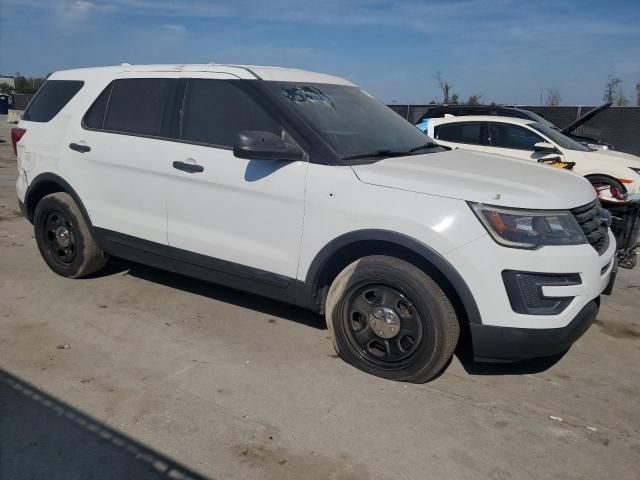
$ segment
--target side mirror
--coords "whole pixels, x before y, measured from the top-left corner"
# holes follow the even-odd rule
[[[557,150],[555,146],[550,143],[546,142],[539,142],[534,145],[534,151],[542,153],[557,153]]]
[[[264,131],[244,130],[239,132],[236,142],[233,149],[234,156],[245,159],[256,160],[271,160],[294,161],[302,160],[303,156],[303,151],[296,146],[285,142],[278,136],[272,132]]]

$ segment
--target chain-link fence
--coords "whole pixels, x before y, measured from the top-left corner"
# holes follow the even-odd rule
[[[600,140],[613,145],[616,150],[640,156],[640,107],[612,107],[598,114],[576,130],[574,134]],[[532,111],[542,116],[560,128],[564,128],[578,118],[594,108],[594,106],[559,106],[555,107],[539,106],[519,106],[518,108]],[[422,115],[426,112],[430,105],[396,105],[389,105],[395,111],[404,118],[415,124]]]
[[[17,110],[25,110],[29,102],[34,95],[30,94],[13,94],[13,106],[10,108]]]

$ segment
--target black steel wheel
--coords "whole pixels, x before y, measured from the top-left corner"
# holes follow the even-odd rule
[[[326,318],[336,351],[342,359],[362,370],[381,377],[395,380],[422,383],[431,379],[439,373],[450,359],[456,346],[459,333],[459,325],[452,305],[442,290],[425,272],[402,260],[386,256],[369,256],[353,262],[338,275],[330,287],[326,304]]]
[[[383,368],[398,367],[407,361],[416,350],[422,339],[424,331],[419,312],[411,300],[400,290],[390,285],[375,283],[368,283],[351,289],[341,307],[347,311],[341,312],[340,316],[345,324],[344,328],[351,345],[366,360]]]
[[[108,260],[107,256],[97,245],[93,239],[89,228],[77,204],[69,194],[62,192],[58,192],[43,197],[37,205],[34,216],[34,231],[38,247],[43,258],[47,264],[52,270],[60,275],[71,278],[77,278],[97,272],[105,266]]]
[[[44,230],[40,233],[45,240],[45,245],[46,253],[51,260],[62,266],[67,266],[73,263],[77,252],[77,246],[74,232],[74,228],[70,220],[61,212],[57,210],[51,210],[39,227]]]

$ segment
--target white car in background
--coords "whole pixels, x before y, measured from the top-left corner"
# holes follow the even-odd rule
[[[439,144],[453,148],[461,148],[493,154],[499,154],[527,160],[539,161],[556,157],[563,162],[575,162],[574,172],[587,178],[594,184],[603,184],[617,188],[630,194],[640,193],[640,157],[616,151],[604,150],[593,151],[558,131],[542,124],[528,119],[496,116],[449,116],[441,118],[431,118],[427,123],[425,133],[436,140]]]

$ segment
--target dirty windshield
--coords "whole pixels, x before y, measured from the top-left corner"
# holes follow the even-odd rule
[[[343,159],[347,159],[375,156],[407,155],[413,153],[425,153],[424,149],[434,148],[433,141],[419,130],[372,96],[356,87],[330,84],[312,84],[281,82],[267,82],[279,100],[289,104],[324,138]]]

